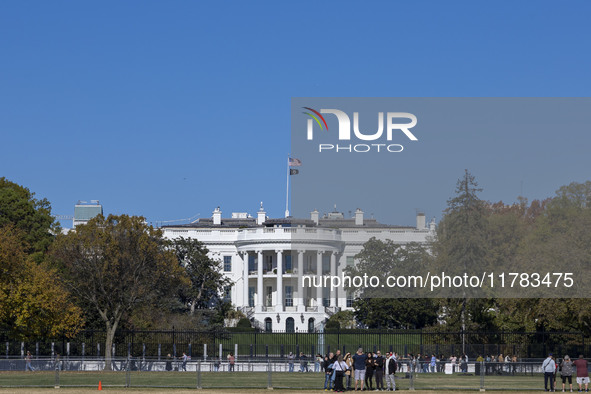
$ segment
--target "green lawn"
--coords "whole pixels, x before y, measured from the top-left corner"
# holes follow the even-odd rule
[[[243,388],[262,389],[267,388],[269,374],[265,372],[202,372],[200,381],[203,388]],[[130,372],[129,377],[130,387],[152,387],[197,388],[198,376],[196,372]],[[480,376],[466,375],[448,375],[438,374],[417,374],[414,380],[414,388],[418,390],[440,390],[447,389],[451,390],[466,389],[478,390],[480,386]],[[59,372],[59,383],[61,387],[76,386],[97,387],[100,380],[104,388],[113,387],[125,387],[127,378],[125,372]],[[323,374],[317,373],[299,373],[273,372],[271,376],[271,385],[275,388],[308,389],[322,389],[324,384]],[[36,386],[53,387],[56,381],[55,372],[0,372],[0,387]],[[485,376],[485,388],[499,390],[543,389],[543,375],[523,376],[494,376]],[[397,380],[398,389],[408,390],[411,381],[400,375]]]

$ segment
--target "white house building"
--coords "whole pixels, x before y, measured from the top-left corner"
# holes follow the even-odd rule
[[[402,244],[413,242],[425,243],[435,230],[434,220],[427,225],[424,214],[418,213],[415,227],[386,225],[364,217],[363,211],[357,209],[352,218],[346,218],[342,213],[334,211],[322,216],[316,210],[311,213],[310,219],[283,218],[277,219],[268,218],[262,205],[255,218],[246,213],[232,213],[231,218],[223,218],[219,207],[214,210],[211,218],[202,219],[190,224],[161,227],[165,237],[171,239],[182,237],[196,239],[206,244],[210,257],[222,261],[224,272],[234,283],[226,292],[226,297],[258,327],[265,330],[310,331],[322,329],[327,319],[338,311],[352,308],[353,297],[342,289],[302,288],[302,275],[341,275],[343,269],[354,263],[354,256],[362,250],[364,243],[373,237]]]

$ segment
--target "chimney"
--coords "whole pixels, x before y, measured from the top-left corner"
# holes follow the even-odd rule
[[[317,226],[319,222],[319,213],[315,208],[315,210],[311,212],[311,219]]]
[[[416,218],[416,226],[417,230],[424,230],[426,227],[426,218],[424,213],[422,212],[418,212]]]
[[[355,225],[358,226],[362,226],[364,223],[363,214],[365,213],[359,208],[357,208],[355,212]]]
[[[213,224],[216,225],[221,225],[221,217],[222,213],[219,206],[213,211]]]
[[[262,225],[266,220],[266,213],[263,208],[263,203],[261,202],[259,211],[257,213],[257,225]]]

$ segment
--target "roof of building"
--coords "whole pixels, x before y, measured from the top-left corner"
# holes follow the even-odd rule
[[[267,218],[262,225],[257,225],[257,218],[250,217],[248,218],[221,218],[221,224],[214,224],[213,218],[201,218],[196,222],[188,224],[161,226],[164,228],[242,228],[268,227],[313,227],[336,228],[416,228],[412,226],[389,225],[378,222],[375,218],[363,218],[363,225],[356,225],[354,219],[320,217],[317,225],[313,220],[309,219],[294,218],[290,217],[286,218]]]
[[[221,218],[221,225],[214,224],[212,218],[201,218],[197,221],[193,223],[178,225],[166,225],[161,227],[187,227],[192,228],[215,227],[243,228],[250,227],[257,227],[256,218]]]

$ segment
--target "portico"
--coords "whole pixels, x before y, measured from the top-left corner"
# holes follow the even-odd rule
[[[248,306],[243,309],[254,316],[260,322],[271,320],[275,329],[288,329],[309,330],[309,320],[313,319],[315,325],[323,320],[327,310],[337,310],[338,306],[336,291],[327,294],[323,288],[302,288],[302,277],[306,275],[337,275],[337,260],[342,254],[343,245],[340,239],[340,231],[336,229],[322,229],[273,227],[273,228],[245,229],[239,232],[236,246],[242,260],[242,291],[243,299],[248,300]],[[294,316],[294,313],[299,313],[300,320],[292,322],[286,319]]]

